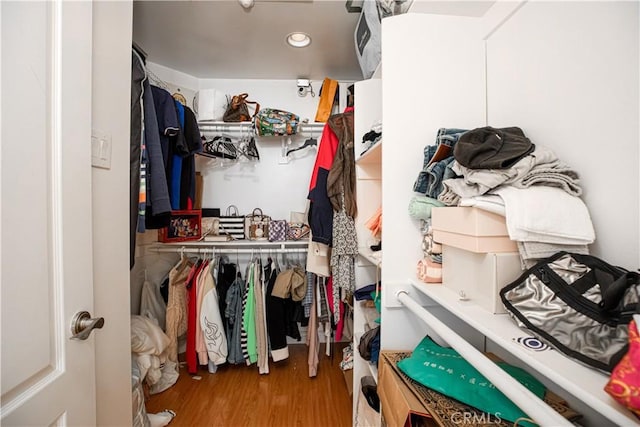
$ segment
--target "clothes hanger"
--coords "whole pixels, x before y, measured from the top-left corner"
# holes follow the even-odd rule
[[[305,141],[302,146],[292,149],[288,150],[286,154],[286,156],[293,152],[301,150],[305,148],[318,145],[318,142],[316,138],[312,136],[306,140]]]
[[[280,267],[278,261],[278,254],[276,253],[274,257],[274,265],[277,273],[281,272],[280,271]]]
[[[182,105],[187,106],[187,102],[185,96],[181,93],[180,88],[177,88],[176,91],[172,95],[173,98],[182,104]]]
[[[150,83],[152,83],[156,86],[161,88],[167,91],[168,92],[170,92],[169,87],[169,85],[161,79],[153,72],[147,68],[146,71],[150,81]]]

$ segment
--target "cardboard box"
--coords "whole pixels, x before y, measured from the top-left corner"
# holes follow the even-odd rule
[[[509,236],[506,225],[505,217],[485,210],[472,207],[434,207],[432,210],[432,229],[467,235],[476,236]]]
[[[496,314],[506,312],[499,295],[500,290],[505,286],[518,278],[522,272],[519,252],[503,253],[476,253],[448,245],[443,245],[442,250],[443,262],[442,269],[443,285],[490,312]]]
[[[378,393],[381,403],[382,425],[393,427],[415,426],[419,422],[421,426],[437,426],[427,409],[407,386],[402,379],[391,366],[392,361],[386,351],[382,351],[379,360],[380,365],[378,385]]]
[[[435,242],[479,253],[496,252],[517,252],[517,243],[509,238],[504,216],[473,207],[438,207],[432,209],[432,222],[433,238]]]

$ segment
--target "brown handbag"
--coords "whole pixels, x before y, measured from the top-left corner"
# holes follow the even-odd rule
[[[269,225],[271,221],[271,217],[263,214],[262,210],[259,208],[255,208],[251,214],[246,216],[245,229],[245,234],[248,239],[253,240],[267,240],[269,235]]]
[[[253,117],[257,114],[260,109],[259,103],[247,100],[248,94],[243,92],[242,94],[233,96],[231,100],[229,101],[225,112],[223,116],[223,122],[238,122],[251,121]],[[254,114],[250,115],[247,104],[254,104],[255,106]]]

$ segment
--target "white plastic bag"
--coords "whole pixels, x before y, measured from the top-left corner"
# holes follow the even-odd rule
[[[155,320],[158,325],[164,332],[166,329],[166,305],[160,293],[159,287],[148,280],[144,280],[141,294],[140,315]]]
[[[361,13],[355,31],[354,36],[356,55],[364,78],[367,79],[372,76],[381,60],[381,17],[375,0],[364,0]]]

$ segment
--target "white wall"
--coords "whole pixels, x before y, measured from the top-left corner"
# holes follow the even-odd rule
[[[470,38],[469,33],[452,31],[455,27],[476,33],[478,29],[477,19],[437,15],[407,14],[384,19],[382,23],[382,49],[383,73],[382,77],[383,153],[382,165],[383,243],[383,257],[382,278],[384,294],[392,293],[391,284],[406,282],[415,276],[416,263],[422,256],[419,223],[408,216],[408,205],[413,194],[413,183],[422,167],[424,146],[434,144],[437,129],[441,127],[473,128],[484,123],[484,62],[482,41],[478,38]],[[382,304],[381,347],[385,349],[412,349],[430,331],[406,309],[390,308]],[[402,335],[396,332],[400,324],[403,331]]]
[[[384,19],[383,24],[383,99],[384,141],[383,171],[384,247],[394,249],[384,253],[382,275],[384,284],[403,282],[414,275],[415,263],[422,257],[418,224],[410,220],[406,212],[414,181],[422,165],[423,147],[434,144],[438,127],[520,126],[531,139],[553,149],[560,159],[578,171],[584,191],[583,199],[590,210],[597,238],[590,252],[613,264],[635,270],[640,264],[640,207],[639,36],[638,2],[527,2],[518,10],[518,3],[502,2],[495,5],[483,19],[411,14]],[[413,348],[426,332],[422,324],[405,310],[383,306],[382,348]],[[406,331],[402,334],[393,333],[399,326]],[[496,19],[499,8],[505,20]]]
[[[92,168],[93,251],[95,315],[105,317],[105,326],[95,334],[96,346],[97,426],[125,426],[131,424],[131,376],[129,299],[130,301],[129,271],[129,171],[131,38],[132,2],[97,2],[93,3],[93,80],[92,129],[111,136],[112,146],[111,170]]]
[[[283,138],[277,137],[260,137],[256,139],[261,161],[222,165],[218,162],[202,158],[197,167],[204,175],[203,207],[218,207],[223,211],[230,205],[236,205],[241,214],[248,214],[255,208],[260,208],[274,219],[289,219],[290,211],[304,211],[316,150],[312,148],[293,153],[289,157],[289,163],[281,162]],[[228,94],[248,93],[250,100],[258,102],[262,108],[275,108],[293,112],[303,120],[314,121],[319,98],[318,94],[321,82],[311,82],[317,96],[298,97],[296,80],[217,80],[207,79],[200,82],[200,88],[214,88]],[[302,144],[309,135],[298,135],[285,143],[285,151]],[[320,132],[314,135],[320,142]],[[207,137],[212,136],[216,133],[206,133]]]
[[[533,142],[552,148],[557,156],[580,174],[584,201],[589,208],[596,233],[596,241],[589,247],[592,253],[614,264],[633,269],[640,267],[639,194],[640,190],[639,79],[639,2],[528,2],[487,40],[488,106],[488,123],[497,127],[517,125],[521,127]],[[539,31],[542,22],[553,31]]]

